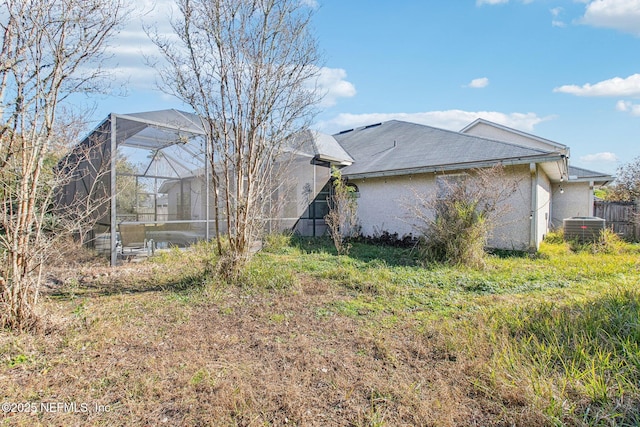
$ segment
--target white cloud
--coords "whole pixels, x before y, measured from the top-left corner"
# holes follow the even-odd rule
[[[536,125],[554,117],[540,117],[533,113],[506,113],[488,111],[474,112],[459,110],[446,110],[444,111],[436,111],[412,113],[383,113],[353,114],[343,113],[330,120],[319,123],[317,128],[324,132],[331,133],[346,129],[354,128],[380,122],[391,120],[399,120],[422,124],[450,130],[458,131],[477,119],[481,118],[510,127],[531,133]]]
[[[344,69],[323,67],[320,70],[316,83],[319,90],[324,96],[320,106],[327,107],[335,105],[338,99],[352,97],[356,95],[356,90],[354,85],[346,80],[347,74]]]
[[[489,79],[485,77],[481,78],[478,78],[474,79],[469,83],[467,87],[474,88],[483,88],[489,85]]]
[[[175,12],[174,2],[169,0],[139,0],[131,9],[131,14],[125,26],[113,39],[106,49],[107,59],[103,64],[102,69],[110,74],[113,86],[124,88],[129,91],[156,89],[157,71],[147,63],[147,57],[151,62],[158,61],[163,61],[156,46],[145,33],[144,26],[151,26],[161,35],[170,39],[175,37],[170,25],[169,19]]]
[[[476,0],[476,5],[478,6],[482,6],[483,4],[494,5],[501,4],[505,4],[509,2],[509,0]]]
[[[550,9],[550,12],[554,18],[556,18],[562,13],[564,9],[561,7],[558,7]]]
[[[318,1],[316,0],[301,0],[301,4],[313,9],[318,9],[319,5]]]
[[[565,11],[562,7],[557,7],[555,8],[550,9],[550,12],[553,18],[552,21],[552,26],[555,27],[562,28],[566,27],[566,23],[563,21],[559,19],[561,14]]]
[[[584,15],[581,22],[585,24],[597,27],[610,28],[638,35],[640,36],[640,0],[594,0],[588,4]]]
[[[602,152],[598,153],[590,154],[580,157],[579,160],[586,163],[599,162],[607,162],[614,163],[618,161],[618,157],[614,153],[610,152]]]
[[[567,93],[578,96],[600,97],[613,96],[640,96],[640,74],[635,74],[625,78],[617,77],[599,82],[595,84],[588,83],[581,86],[575,85],[564,85],[553,89],[553,92]]]
[[[157,47],[149,38],[145,32],[143,26],[151,27],[161,36],[170,40],[177,38],[170,25],[170,17],[179,15],[172,0],[140,0],[132,12],[132,18],[125,27],[114,39],[107,52],[111,57],[104,65],[104,70],[111,73],[115,85],[125,87],[131,91],[157,89],[156,81],[160,79],[157,71],[147,64],[157,62],[162,66],[165,62]],[[321,106],[326,107],[334,105],[339,98],[346,98],[355,96],[356,92],[355,86],[346,80],[347,73],[344,69],[321,67],[315,85],[324,96]],[[317,7],[319,3],[315,0],[299,0],[308,7]]]
[[[634,116],[639,116],[640,118],[640,104],[635,104],[629,101],[625,101],[621,100],[617,102],[616,106],[616,110],[623,112],[627,112]]]

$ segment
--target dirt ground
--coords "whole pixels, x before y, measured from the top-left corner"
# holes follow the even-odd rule
[[[521,397],[504,389],[498,397],[483,391],[483,361],[460,350],[453,350],[438,330],[381,317],[349,316],[337,309],[339,302],[350,297],[348,291],[331,283],[302,276],[298,285],[284,291],[260,291],[234,286],[209,286],[197,292],[178,291],[171,285],[157,283],[167,265],[129,263],[113,269],[98,261],[78,260],[78,264],[48,271],[45,295],[48,324],[35,334],[0,333],[2,401],[17,404],[0,415],[0,425],[70,425],[149,426],[153,425],[322,426],[432,426],[487,425],[538,424]]]

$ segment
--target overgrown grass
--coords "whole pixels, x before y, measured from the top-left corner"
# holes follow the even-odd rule
[[[345,288],[350,298],[334,303],[331,308],[343,315],[365,319],[378,327],[394,327],[400,323],[420,321],[421,328],[433,327],[431,322],[445,320],[451,324],[464,321],[466,334],[450,336],[452,347],[474,346],[490,349],[490,356],[481,367],[492,374],[481,387],[511,387],[515,382],[533,410],[550,423],[578,425],[637,425],[640,421],[640,348],[640,295],[636,287],[640,269],[637,246],[627,244],[606,233],[601,241],[578,248],[562,241],[543,244],[539,256],[492,256],[482,271],[460,267],[454,268],[441,265],[422,267],[411,250],[363,245],[354,247],[350,257],[326,256],[331,252],[326,242],[299,240],[297,245],[307,264],[297,269]]]
[[[102,274],[77,272],[51,293],[46,308],[58,322],[41,336],[0,334],[0,387],[5,401],[96,401],[110,405],[110,413],[75,414],[67,413],[13,414],[0,420],[7,425],[89,424],[98,425],[214,424],[219,425],[594,425],[640,425],[640,262],[638,246],[623,244],[615,251],[574,250],[562,240],[544,242],[538,256],[510,256],[501,253],[488,257],[483,270],[434,264],[423,266],[415,250],[353,243],[349,256],[337,255],[330,240],[271,235],[234,284],[216,277],[214,248],[203,243],[189,251],[173,250],[159,254],[148,263]]]
[[[640,294],[634,290],[614,290],[604,293],[601,297],[581,303],[571,303],[559,306],[551,303],[542,303],[494,313],[492,331],[505,331],[493,344],[499,351],[493,362],[500,373],[503,381],[515,377],[527,379],[532,399],[536,399],[540,408],[551,422],[594,425],[640,425],[640,348]]]

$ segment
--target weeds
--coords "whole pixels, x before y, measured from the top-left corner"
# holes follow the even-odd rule
[[[624,253],[632,248],[632,246],[627,244],[626,242],[610,229],[603,229],[600,233],[598,238],[596,241],[587,243],[580,243],[576,241],[570,241],[570,249],[575,252],[589,252],[595,254],[620,254]]]
[[[292,241],[293,233],[284,231],[286,232],[274,233],[266,234],[263,238],[263,251],[270,253],[279,253],[286,252],[292,245]]]
[[[507,310],[500,310],[492,314],[493,323],[490,329],[498,338],[493,347],[501,349],[494,361],[496,369],[500,369],[503,382],[510,377],[531,378],[531,388],[538,399],[542,399],[543,411],[551,417],[571,424],[583,422],[589,425],[598,425],[606,419],[624,419],[638,416],[637,405],[640,401],[640,352],[640,294],[632,290],[609,292],[593,300],[561,306],[545,303]],[[500,335],[499,331],[504,328],[507,335]],[[559,407],[556,402],[566,402]]]
[[[422,259],[426,262],[439,262],[451,265],[481,268],[485,267],[485,247],[498,219],[512,208],[505,201],[517,190],[518,182],[507,177],[502,166],[498,165],[492,168],[478,169],[469,175],[443,175],[436,178],[439,188],[437,198],[416,193],[417,205],[409,207],[417,222],[414,226],[421,235],[419,246]]]
[[[257,255],[248,263],[237,279],[235,283],[246,288],[264,290],[286,290],[294,288],[297,283],[297,277],[291,270],[282,268],[275,263],[269,262],[268,258],[261,255]]]
[[[64,395],[66,400],[110,405],[111,412],[98,414],[58,413],[26,418],[17,413],[11,422],[33,425],[206,425],[214,419],[217,425],[594,425],[637,425],[640,420],[640,307],[638,246],[627,245],[618,253],[572,252],[565,243],[545,241],[538,256],[489,256],[484,270],[435,264],[422,266],[415,251],[354,242],[349,256],[337,255],[330,240],[273,236],[243,269],[237,282],[226,282],[214,273],[217,259],[204,243],[188,251],[172,250],[155,257],[151,262],[65,281],[72,297],[47,298],[48,311],[65,320],[44,335],[0,333],[0,387],[9,401],[51,401]]]
[[[548,233],[545,237],[544,242],[548,244],[556,246],[559,248],[563,247],[575,253],[582,253],[601,254],[616,255],[638,253],[638,246],[629,244],[623,239],[609,228],[605,228],[600,232],[598,237],[595,241],[583,243],[577,240],[566,240],[562,229]]]

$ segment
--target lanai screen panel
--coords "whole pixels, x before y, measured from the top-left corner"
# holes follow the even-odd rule
[[[116,172],[115,190],[116,208],[115,218],[119,234],[128,229],[120,225],[138,224],[137,230],[144,229],[144,236],[147,241],[153,240],[155,247],[184,246],[207,237],[206,229],[208,225],[207,206],[209,199],[206,194],[208,188],[205,141],[195,119],[193,124],[187,119],[195,117],[171,110],[163,112],[155,112],[116,117],[116,132],[117,149],[114,157]],[[120,235],[121,240],[126,240],[124,236]]]

